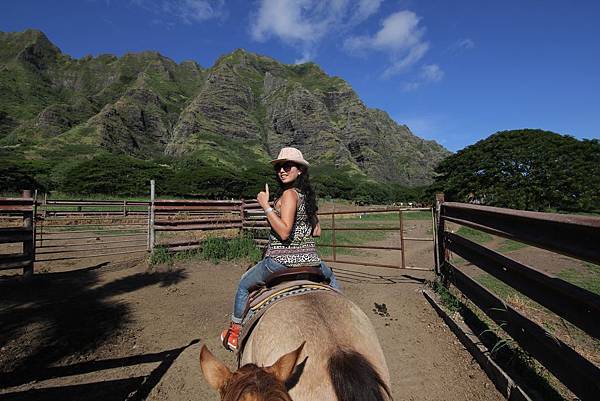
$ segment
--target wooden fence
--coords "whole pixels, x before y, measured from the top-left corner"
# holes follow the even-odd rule
[[[573,349],[526,316],[513,308],[466,274],[463,268],[453,265],[449,259],[449,252],[453,252],[581,329],[594,338],[600,339],[600,296],[532,267],[519,262],[459,235],[446,231],[445,222],[451,222],[593,263],[600,264],[600,217],[567,215],[521,211],[459,203],[445,202],[440,198],[437,205],[437,270],[446,286],[452,284],[496,323],[528,353],[536,359],[583,401],[597,400],[600,393],[600,369]]]
[[[19,252],[14,252],[0,255],[0,270],[16,269],[23,268],[23,276],[30,276],[33,272],[33,268],[35,256],[35,248],[34,244],[35,232],[34,227],[35,201],[32,195],[32,191],[23,191],[23,198],[8,198],[0,199],[0,211],[5,217],[5,221],[14,221],[17,225],[11,225],[0,228],[0,244],[21,244],[21,248]]]
[[[97,261],[111,256],[141,253],[153,250],[155,246],[165,247],[170,252],[198,249],[202,246],[202,236],[192,233],[233,229],[251,236],[260,248],[267,245],[270,226],[262,209],[256,201],[232,200],[207,200],[155,199],[154,186],[151,185],[151,201],[49,199],[45,196],[38,203],[32,199],[10,198],[0,199],[0,210],[4,222],[8,218],[7,211],[22,214],[26,227],[3,228],[0,232],[0,242],[24,242],[24,253],[16,255],[0,255],[1,267],[12,268],[26,266],[28,273],[33,271],[31,258],[40,263],[48,263],[68,260]],[[410,241],[430,241],[433,245],[434,238],[414,238],[405,236],[403,225],[403,211],[432,211],[427,208],[395,208],[362,208],[352,211],[320,212],[319,216],[324,221],[331,218],[331,227],[322,227],[323,231],[332,230],[332,243],[319,243],[319,247],[332,247],[332,259],[324,259],[329,262],[403,269],[432,270],[428,268],[407,266],[405,254],[406,243]],[[349,230],[373,230],[399,233],[398,246],[380,246],[341,244],[336,240],[336,233]],[[357,227],[341,227],[336,224],[336,216],[380,213],[397,214],[398,225],[385,227],[372,227],[368,225]],[[397,264],[385,264],[337,258],[339,248],[368,249],[400,252]],[[163,237],[157,241],[157,234]]]

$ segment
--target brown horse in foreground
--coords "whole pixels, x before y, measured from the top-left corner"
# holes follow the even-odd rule
[[[210,385],[219,391],[223,401],[274,401],[279,400],[310,401],[383,401],[392,399],[389,389],[389,372],[373,326],[366,315],[358,307],[345,297],[333,292],[316,291],[302,296],[287,298],[272,306],[259,321],[247,341],[241,359],[242,368],[233,374],[204,348],[201,353],[202,370]]]

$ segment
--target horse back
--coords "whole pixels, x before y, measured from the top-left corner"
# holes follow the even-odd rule
[[[241,359],[242,364],[254,363],[260,366],[268,366],[276,361],[279,356],[296,348],[304,341],[307,341],[301,356],[297,382],[290,385],[290,394],[295,401],[311,401],[317,399],[321,401],[384,400],[389,396],[389,374],[383,353],[374,329],[368,317],[352,302],[341,294],[329,292],[316,292],[284,300],[270,308],[263,316],[250,336]],[[364,379],[362,387],[366,389],[373,389],[372,394],[379,388],[383,398],[339,398],[349,394],[359,394],[359,388],[348,383],[344,377]],[[351,368],[354,364],[364,368],[364,374]]]

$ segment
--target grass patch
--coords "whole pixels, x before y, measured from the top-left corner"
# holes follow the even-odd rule
[[[360,245],[370,241],[382,240],[386,238],[386,231],[336,231],[336,245]],[[321,237],[316,238],[316,243],[319,249],[319,254],[322,256],[328,256],[332,254],[332,248],[327,246],[319,246],[319,244],[333,244],[332,231],[323,231]],[[358,250],[350,248],[337,248],[335,253],[339,255],[341,254],[350,255],[360,253],[361,254],[365,254],[365,250]]]
[[[436,294],[438,294],[442,303],[449,311],[454,312],[459,312],[462,307],[462,303],[443,285],[437,280],[432,282],[432,288]]]
[[[183,261],[196,259],[201,260],[209,260],[216,264],[224,260],[229,261],[243,259],[256,263],[262,258],[262,252],[256,246],[252,238],[244,236],[234,238],[210,237],[203,241],[200,248],[196,249],[176,252],[169,252],[167,248],[163,246],[156,246],[150,256],[149,263],[152,266],[163,264],[170,265],[177,261]]]
[[[222,260],[250,259],[252,262],[256,262],[260,260],[262,256],[262,252],[257,248],[252,238],[248,237],[237,237],[232,239],[228,239],[220,237],[209,237],[203,242],[201,250],[199,253],[202,259],[212,261],[213,263],[217,263]]]
[[[173,254],[169,253],[166,247],[160,246],[156,246],[153,250],[149,258],[149,265],[154,266],[164,264],[172,264],[173,260]]]
[[[522,249],[528,247],[528,245],[523,243],[507,239],[506,239],[498,246],[497,251],[501,253],[507,253]]]
[[[470,240],[477,243],[484,243],[491,242],[493,239],[492,235],[466,226],[461,226],[457,232],[457,234]]]
[[[432,221],[432,216],[430,211],[409,211],[407,212],[403,212],[403,219],[406,220],[413,220],[428,221]]]
[[[476,281],[489,290],[493,292],[501,298],[505,300],[509,299],[511,297],[518,296],[519,292],[506,284],[500,280],[486,273],[476,276],[475,279]]]
[[[570,283],[578,286],[596,294],[600,296],[600,266],[587,262],[583,262],[584,268],[575,268],[573,267],[565,269],[558,273],[558,276],[564,280]]]

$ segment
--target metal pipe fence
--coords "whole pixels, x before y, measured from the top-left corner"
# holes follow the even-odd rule
[[[432,212],[430,208],[387,208],[383,209],[365,209],[358,211],[337,211],[318,213],[321,216],[331,216],[331,227],[322,228],[322,231],[332,231],[332,243],[319,243],[319,246],[329,247],[332,248],[332,259],[322,259],[327,262],[358,265],[410,270],[420,270],[429,271],[433,268],[427,268],[411,266],[407,266],[406,261],[406,241],[423,241],[434,242],[434,238],[424,238],[406,237],[404,233],[403,212],[425,211]],[[399,246],[359,245],[338,244],[336,232],[341,231],[383,231],[398,232],[399,236]],[[375,226],[359,227],[340,227],[336,225],[336,215],[340,216],[360,214],[361,216],[367,214],[395,213],[398,212],[398,226],[394,227],[379,227]],[[337,248],[365,249],[395,251],[400,250],[399,264],[386,264],[362,261],[343,259],[338,259],[337,252]]]

